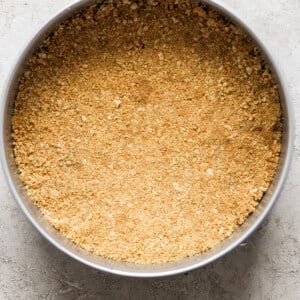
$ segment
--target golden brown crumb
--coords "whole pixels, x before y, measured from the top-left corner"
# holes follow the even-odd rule
[[[141,263],[163,262],[175,260],[208,250],[230,235],[254,210],[273,177],[276,170],[281,144],[280,108],[277,87],[268,69],[264,64],[256,48],[240,29],[205,7],[194,6],[188,1],[118,1],[104,6],[94,5],[62,24],[32,58],[21,82],[17,96],[13,121],[13,132],[15,156],[21,175],[31,198],[55,227],[80,246],[99,255],[117,260]]]

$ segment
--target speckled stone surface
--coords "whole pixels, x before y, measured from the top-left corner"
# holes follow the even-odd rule
[[[228,299],[232,300],[255,299],[285,299],[289,300],[300,299],[300,149],[299,140],[297,136],[291,171],[283,192],[273,211],[263,225],[246,243],[225,257],[206,267],[189,273],[168,278],[152,279],[137,279],[118,277],[93,270],[69,258],[57,250],[38,234],[21,213],[10,194],[0,170],[0,299],[153,299]],[[285,74],[294,106],[296,119],[300,116],[300,0],[224,0],[222,1],[234,9],[258,34],[280,64]],[[0,0],[0,92],[12,64],[26,43],[33,35],[48,19],[74,0]],[[300,129],[297,123],[297,134]]]

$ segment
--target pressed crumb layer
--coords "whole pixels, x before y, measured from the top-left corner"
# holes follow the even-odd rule
[[[55,227],[78,245],[98,255],[116,260],[143,263],[172,261],[206,251],[230,235],[255,209],[274,176],[281,147],[281,113],[277,87],[268,68],[264,63],[256,47],[239,28],[205,7],[194,5],[187,1],[147,1],[136,3],[132,1],[118,1],[104,5],[96,4],[62,24],[43,44],[39,50],[31,59],[19,87],[13,119],[14,152],[20,175],[32,200]]]

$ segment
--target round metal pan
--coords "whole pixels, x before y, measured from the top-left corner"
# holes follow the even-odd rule
[[[23,212],[38,231],[51,243],[66,254],[87,265],[103,271],[126,276],[141,277],[155,277],[172,275],[198,268],[208,264],[223,256],[239,245],[254,232],[269,212],[278,197],[286,178],[291,160],[293,141],[293,125],[294,125],[291,102],[288,96],[287,86],[273,57],[256,35],[230,8],[210,0],[199,1],[214,9],[245,30],[261,51],[266,61],[271,68],[279,86],[283,123],[283,143],[278,170],[272,183],[254,213],[250,215],[246,222],[235,231],[230,237],[208,252],[170,263],[142,265],[115,261],[97,256],[77,246],[52,227],[29,198],[19,176],[13,153],[11,133],[11,124],[15,98],[19,81],[26,67],[26,63],[45,38],[62,22],[95,1],[91,0],[82,0],[65,8],[42,27],[39,31],[29,42],[26,48],[22,50],[9,75],[1,98],[0,125],[0,153],[4,174],[11,192]]]

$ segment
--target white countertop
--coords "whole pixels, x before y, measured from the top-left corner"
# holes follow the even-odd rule
[[[248,240],[246,245],[235,250],[227,256],[204,268],[190,273],[169,278],[155,279],[130,279],[106,274],[91,269],[62,254],[37,233],[18,209],[8,190],[1,171],[0,178],[0,299],[139,299],[228,299],[232,300],[255,299],[285,299],[289,300],[300,299],[300,150],[299,141],[297,137],[291,171],[280,198],[271,214],[260,229]],[[285,74],[294,106],[296,119],[300,116],[300,0],[222,0],[233,8],[258,34],[280,64]],[[0,0],[0,92],[10,67],[26,43],[48,19],[74,0]],[[296,131],[300,130],[299,124]]]

